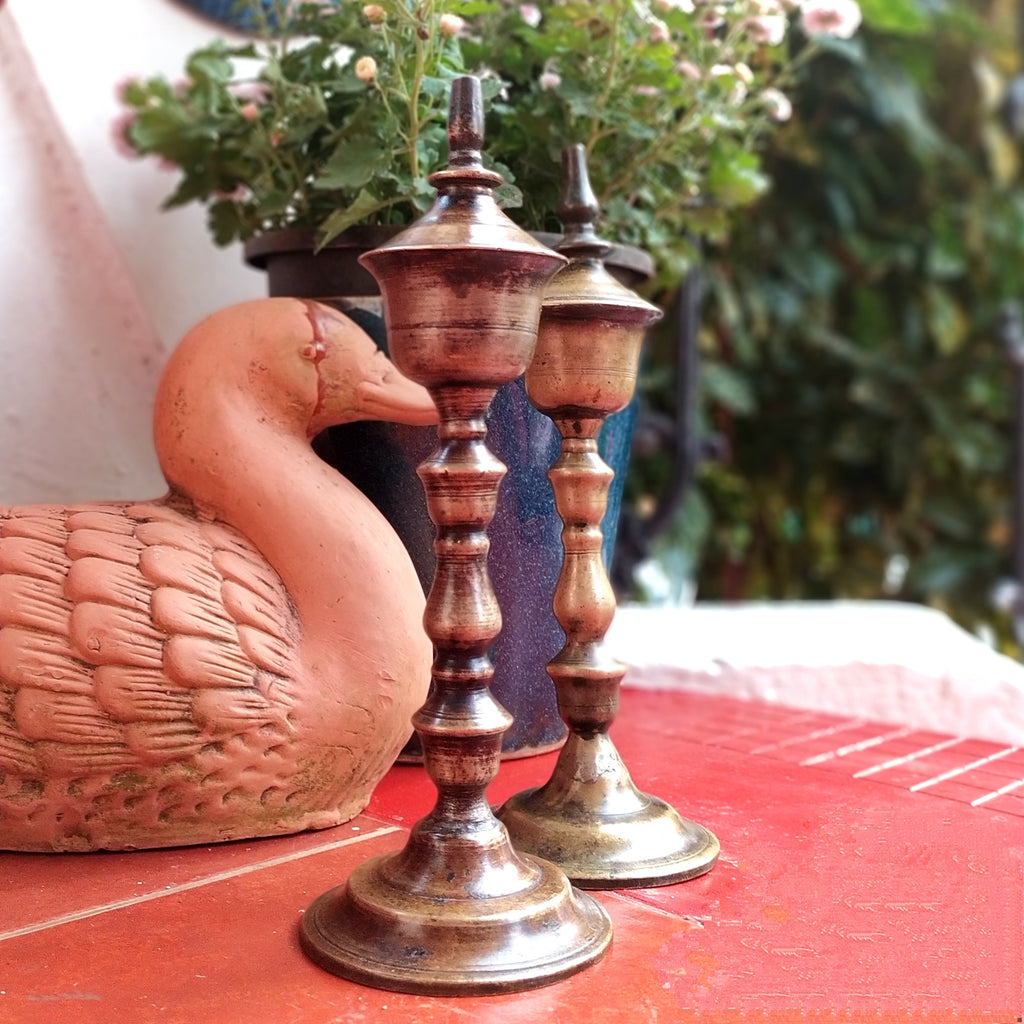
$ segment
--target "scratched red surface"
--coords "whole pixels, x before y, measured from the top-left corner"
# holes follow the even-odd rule
[[[379,992],[327,975],[303,958],[294,931],[304,906],[367,856],[400,846],[407,827],[431,806],[434,790],[420,767],[393,768],[358,821],[320,834],[222,846],[116,855],[0,856],[0,1021],[15,1024],[199,1023],[296,1024],[482,1021],[505,1024],[772,1020],[1015,1021],[1024,1009],[1024,756],[1004,746],[716,697],[626,690],[614,737],[637,782],[713,829],[722,841],[723,856],[712,873],[683,885],[599,894],[616,925],[612,949],[601,963],[559,985],[511,996],[441,1000]],[[547,777],[554,757],[548,756],[504,764],[489,796],[495,801]]]

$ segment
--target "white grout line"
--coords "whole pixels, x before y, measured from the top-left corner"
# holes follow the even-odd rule
[[[966,772],[980,767],[1020,749],[1019,747],[1009,747],[994,754],[958,768],[952,769],[938,776],[917,783],[910,787],[910,791],[918,791]],[[997,795],[993,792],[992,796]]]
[[[758,754],[781,748],[809,740],[835,734],[865,725],[867,720],[858,718],[812,731],[812,732],[789,737],[779,742],[765,745],[749,751],[750,754]]]
[[[902,765],[916,759],[939,751],[955,745],[964,741],[964,737],[954,737],[947,740],[894,759],[870,767],[854,774],[853,778],[861,778],[869,776],[881,771]]]
[[[997,790],[986,794],[971,801],[971,806],[981,806],[989,801],[1014,790],[1024,785],[1024,778],[1011,782]]]
[[[891,732],[885,733],[830,751],[820,754],[801,762],[801,766],[811,766],[838,757],[843,757],[850,753],[862,751],[892,739],[900,738],[914,732],[909,728],[900,728]]]
[[[763,730],[765,723],[759,720],[741,728],[734,728],[726,732],[717,733],[702,741],[708,745],[722,745],[733,739],[740,738]],[[778,727],[788,729],[807,719],[813,720],[820,718],[821,713],[813,711],[800,711],[781,715],[777,721],[772,724]]]
[[[353,845],[402,830],[397,826],[387,826],[372,831],[324,845],[241,866],[188,882],[172,885],[157,891],[110,902],[0,933],[0,941],[6,940],[44,930],[164,897],[198,888],[311,856]]]

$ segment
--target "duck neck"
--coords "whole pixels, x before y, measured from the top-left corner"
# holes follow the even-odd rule
[[[253,396],[253,376],[262,364],[253,353],[242,359],[220,359],[195,346],[168,367],[158,396],[155,423],[157,448],[172,491],[189,497],[202,517],[224,521],[239,531],[258,549],[282,579],[302,623],[304,647],[321,645],[323,652],[309,652],[331,666],[339,637],[351,638],[349,658],[379,643],[390,605],[401,604],[407,591],[422,603],[422,590],[409,556],[388,522],[362,493],[312,451],[298,403],[294,412],[261,408]],[[308,376],[305,409],[315,408],[319,383],[312,367]],[[395,628],[403,616],[395,613]],[[233,380],[229,368],[237,366]]]

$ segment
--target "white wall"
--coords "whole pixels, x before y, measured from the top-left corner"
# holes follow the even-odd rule
[[[110,127],[119,110],[114,91],[123,78],[160,72],[177,77],[189,50],[224,31],[166,0],[9,0],[0,9],[0,239],[0,505],[153,496],[164,489],[150,440],[150,413],[155,385],[166,355],[189,325],[221,306],[265,293],[262,275],[243,266],[239,247],[217,250],[208,239],[201,209],[162,212],[158,207],[176,179],[150,161],[130,161],[114,149]]]

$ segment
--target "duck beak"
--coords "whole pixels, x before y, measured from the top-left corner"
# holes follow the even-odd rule
[[[405,377],[391,362],[383,352],[378,351],[373,358],[371,371],[364,374],[356,386],[356,403],[360,418],[380,420],[418,426],[436,424],[439,420],[437,409],[427,389]]]
[[[315,342],[338,355],[341,360],[332,373],[319,375],[319,385],[327,391],[321,394],[317,413],[310,427],[310,437],[327,426],[367,419],[414,425],[430,425],[439,422],[438,413],[428,391],[402,374],[362,328],[342,313],[320,303],[306,301],[307,314],[312,325]]]

